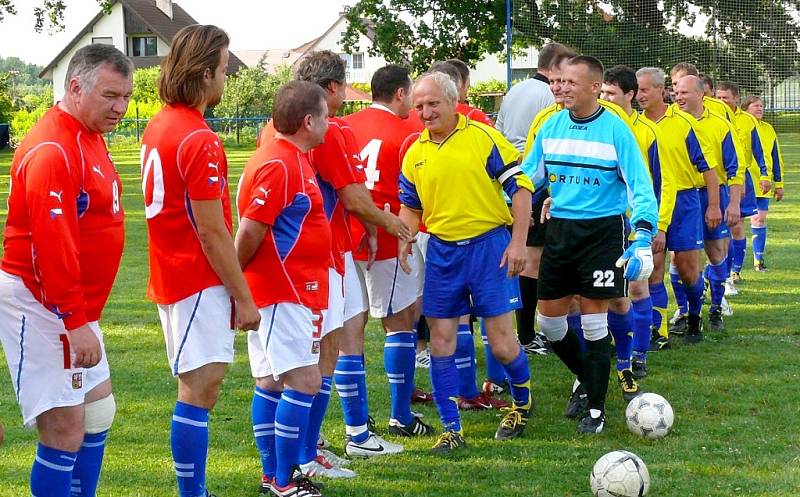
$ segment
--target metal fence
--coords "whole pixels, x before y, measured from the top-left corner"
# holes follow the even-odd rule
[[[269,116],[248,116],[244,117],[224,118],[205,118],[210,128],[219,134],[223,139],[233,141],[238,144],[245,143],[254,143],[265,123],[269,120]],[[138,143],[141,139],[141,135],[149,120],[148,118],[122,119],[116,129],[106,135],[109,146],[122,143]]]

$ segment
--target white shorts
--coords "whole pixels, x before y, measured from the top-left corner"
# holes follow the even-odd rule
[[[235,319],[232,299],[223,285],[208,288],[172,304],[165,305],[159,304],[158,310],[165,338],[168,360],[173,376],[192,371],[210,363],[232,363],[234,356],[234,335]]]
[[[290,303],[281,303],[259,309],[261,321],[258,331],[248,331],[248,351],[252,375],[255,379],[272,375],[276,382],[283,373],[302,367],[318,364],[322,331],[323,316],[300,304]]]
[[[399,312],[414,304],[418,296],[418,269],[417,256],[412,253],[407,260],[412,269],[412,273],[408,274],[400,267],[398,258],[375,261],[370,269],[366,271],[366,261],[357,261],[359,277],[362,282],[363,291],[368,295],[370,315],[374,318],[383,318]]]
[[[0,271],[0,337],[11,377],[14,391],[22,413],[24,425],[28,428],[35,426],[37,416],[54,408],[80,405],[84,403],[85,395],[98,385],[111,378],[101,331],[96,321],[87,323],[100,341],[102,357],[99,363],[91,368],[73,368],[74,354],[70,351],[63,322],[36,300],[19,277]]]
[[[412,252],[417,258],[417,270],[418,292],[418,297],[423,296],[423,291],[425,279],[425,264],[427,257],[428,242],[430,238],[430,233],[418,232],[416,237],[417,239],[416,243],[412,244]]]
[[[323,311],[323,336],[333,331],[343,327],[345,303],[343,278],[332,266],[329,270],[329,290],[328,309]]]
[[[356,265],[351,252],[346,252],[345,257],[344,292],[345,302],[343,317],[344,322],[345,322],[362,313],[367,312],[368,308],[367,294],[363,290]]]

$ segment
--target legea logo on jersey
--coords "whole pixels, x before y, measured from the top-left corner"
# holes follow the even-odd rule
[[[600,182],[598,178],[594,177],[581,176],[577,175],[569,175],[561,174],[557,175],[554,173],[549,174],[549,180],[551,183],[555,183],[575,185],[600,186]]]

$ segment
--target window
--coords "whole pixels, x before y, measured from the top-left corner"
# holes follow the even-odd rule
[[[113,45],[113,38],[111,37],[93,37],[92,40],[92,44],[102,44]]]
[[[141,37],[131,37],[132,49],[132,56],[138,57],[143,56],[157,56],[157,37],[143,36]]]
[[[356,54],[352,54],[352,69],[359,70],[364,68],[364,53],[354,53]]]

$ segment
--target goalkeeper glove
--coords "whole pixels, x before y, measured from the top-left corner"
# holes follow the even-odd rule
[[[648,279],[652,272],[654,267],[651,245],[652,241],[652,235],[649,231],[642,229],[637,229],[635,233],[635,239],[616,262],[616,266],[621,268],[625,266],[624,278],[630,281],[643,281]]]

